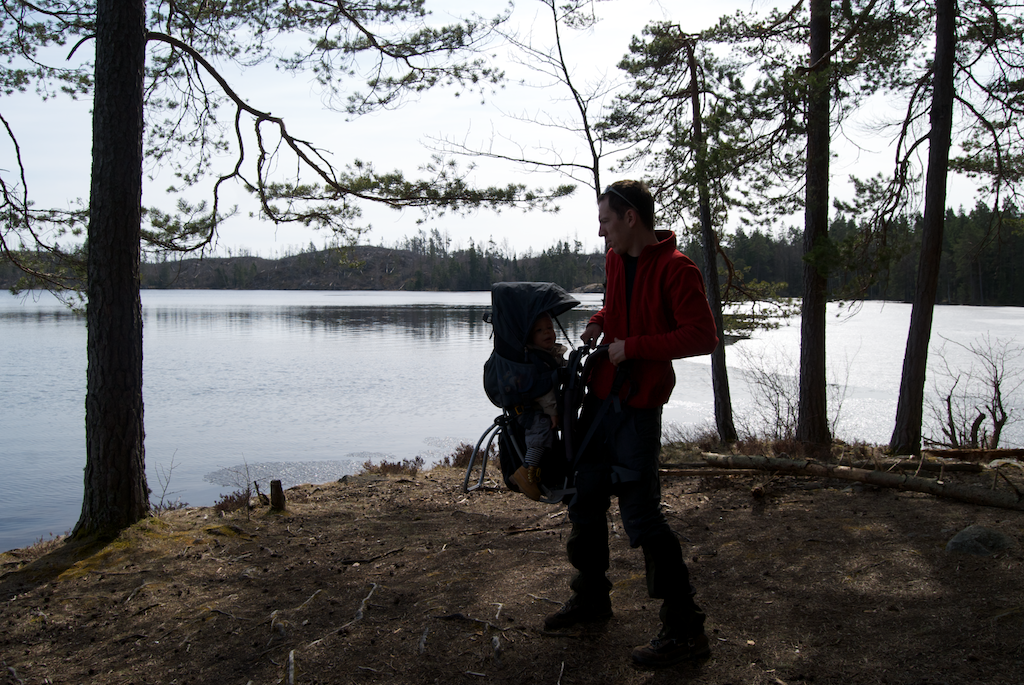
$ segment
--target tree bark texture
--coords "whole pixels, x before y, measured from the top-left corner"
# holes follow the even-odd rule
[[[148,513],[148,491],[145,473],[142,383],[143,362],[142,317],[139,283],[143,132],[143,84],[146,37],[144,0],[98,0],[96,7],[96,44],[92,166],[87,272],[87,326],[86,465],[82,513],[73,533],[76,537],[113,533],[143,518]]]
[[[938,480],[874,470],[868,470],[809,461],[754,456],[722,455],[704,454],[706,461],[714,466],[744,469],[757,468],[768,471],[855,481],[878,486],[925,493],[968,503],[1024,511],[1024,496],[1005,490],[994,490],[972,486],[947,483]]]
[[[930,114],[929,155],[926,174],[925,205],[922,223],[922,240],[917,281],[903,366],[895,425],[889,447],[895,454],[918,454],[921,448],[924,392],[927,360],[942,250],[948,161],[951,141],[956,39],[956,0],[936,0],[936,48],[934,64],[934,82]]]
[[[799,402],[796,438],[803,442],[821,445],[831,443],[827,412],[825,335],[827,294],[827,268],[824,255],[828,234],[830,103],[830,70],[828,58],[830,47],[830,0],[810,0],[810,66],[807,76],[807,141],[805,223],[803,245],[805,258],[801,326]]]
[[[687,56],[691,77],[690,89],[693,115],[693,142],[695,155],[700,217],[702,228],[705,288],[710,307],[714,317],[719,344],[712,353],[712,372],[715,420],[720,439],[724,442],[736,441],[738,437],[734,422],[727,368],[723,317],[717,263],[717,252],[718,238],[711,219],[709,184],[707,178],[707,159],[701,111],[699,81],[693,41],[686,43]]]

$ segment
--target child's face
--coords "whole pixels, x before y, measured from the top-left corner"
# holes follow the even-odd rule
[[[531,344],[539,348],[548,349],[552,348],[555,344],[556,338],[552,320],[549,315],[544,314],[537,318],[532,328],[530,339]]]

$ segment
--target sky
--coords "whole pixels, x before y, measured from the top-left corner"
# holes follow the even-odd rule
[[[565,91],[521,86],[517,80],[537,76],[506,60],[504,48],[497,46],[490,52],[505,65],[509,80],[502,88],[485,94],[464,93],[457,98],[451,89],[434,90],[396,110],[350,119],[345,114],[326,109],[312,79],[264,71],[227,73],[233,88],[259,108],[285,118],[292,133],[331,151],[333,161],[342,164],[353,159],[372,160],[377,171],[400,169],[410,176],[430,160],[432,140],[451,139],[482,148],[492,145],[549,146],[565,157],[589,158],[580,140],[560,131],[521,121],[568,110]],[[462,217],[446,216],[418,223],[424,216],[419,210],[398,211],[364,204],[362,222],[371,228],[359,242],[391,246],[423,229],[448,233],[455,248],[492,241],[520,255],[539,252],[562,240],[581,242],[586,250],[603,250],[603,242],[598,236],[593,190],[580,186],[572,197],[559,202],[558,213],[478,210]],[[89,102],[59,98],[44,103],[35,94],[20,94],[0,100],[0,109],[18,137],[32,195],[39,205],[65,206],[88,195],[91,147]],[[592,31],[573,35],[564,45],[576,81],[584,86],[606,79],[620,79],[616,64],[628,51],[629,42],[651,20],[670,19],[693,32],[713,24],[719,16],[739,10],[768,11],[773,0],[726,0],[682,3],[609,0],[596,5],[601,20]],[[256,206],[238,189],[227,191],[228,202],[238,202],[240,211],[221,228],[217,244],[218,255],[243,250],[265,257],[281,256],[313,244],[321,247],[331,236],[300,227],[276,226],[248,215]],[[476,163],[471,179],[481,185],[523,183],[531,187],[551,187],[569,180],[554,174],[526,169],[507,162],[462,159],[462,164]],[[885,146],[843,153],[833,168],[833,187],[841,193],[846,173],[885,168],[889,155]],[[518,0],[511,23],[532,35],[535,43],[547,41],[550,22],[544,5],[536,0]],[[498,13],[506,3],[496,0],[427,2],[436,18],[474,11],[486,17]],[[144,185],[143,205],[167,205],[164,189],[173,181],[165,169],[146,169],[155,177]],[[0,147],[0,172],[7,176],[13,167],[10,144]],[[601,172],[606,183],[630,175],[613,173],[610,160]],[[955,201],[958,187],[950,186]]]

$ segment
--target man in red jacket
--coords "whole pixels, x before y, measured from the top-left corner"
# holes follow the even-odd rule
[[[568,506],[573,528],[567,543],[568,559],[577,571],[570,584],[573,594],[560,611],[545,618],[545,628],[556,630],[578,624],[606,620],[611,617],[607,516],[612,494],[618,497],[622,521],[632,547],[643,548],[649,596],[663,600],[660,615],[662,630],[650,643],[633,649],[632,659],[643,666],[658,667],[708,656],[709,644],[703,628],[704,614],[696,603],[679,542],[662,513],[658,466],[661,443],[661,414],[675,384],[672,359],[712,353],[718,342],[700,271],[692,261],[677,250],[674,233],[654,230],[654,200],[645,183],[621,180],[608,187],[598,200],[599,234],[607,240],[605,305],[591,319],[581,338],[593,347],[601,336],[609,351],[590,379],[591,398],[584,407],[582,425],[594,427],[576,473],[576,493]],[[621,368],[617,393],[612,391]]]

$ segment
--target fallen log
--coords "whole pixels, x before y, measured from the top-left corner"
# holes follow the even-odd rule
[[[703,457],[708,463],[724,468],[757,469],[768,471],[855,481],[878,486],[924,493],[973,504],[1024,511],[1024,498],[1019,492],[997,491],[914,476],[828,464],[813,461],[738,455],[720,455],[704,452]]]
[[[849,467],[871,470],[882,470],[886,471],[897,470],[929,471],[946,472],[981,473],[985,471],[985,467],[979,463],[957,462],[922,462],[913,460],[895,461],[884,460],[877,463],[866,461],[848,463]]]
[[[961,472],[968,473],[983,473],[987,467],[979,463],[961,462],[924,462],[909,460],[896,461],[892,460],[881,460],[877,462],[869,461],[858,461],[846,463],[850,467],[870,470],[889,471],[895,470],[932,471],[943,473]],[[754,473],[759,469],[723,469],[712,463],[693,462],[685,464],[662,464],[659,469],[662,474],[668,476],[706,476],[739,475]]]
[[[751,475],[762,472],[757,469],[741,469],[719,468],[711,468],[711,465],[707,465],[702,468],[695,464],[690,468],[684,468],[676,466],[665,465],[659,468],[659,473],[664,477],[707,477]]]
[[[942,458],[957,459],[970,462],[987,463],[997,459],[1006,458],[1019,458],[1024,457],[1024,449],[1014,448],[970,449],[951,448],[931,449],[921,449],[922,455]]]

